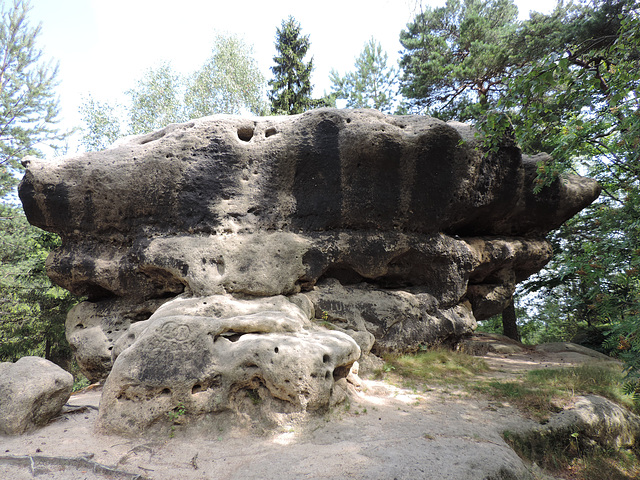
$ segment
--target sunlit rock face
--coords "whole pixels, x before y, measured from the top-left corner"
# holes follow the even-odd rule
[[[107,378],[100,417],[110,430],[142,430],[181,403],[199,414],[243,408],[242,395],[259,396],[261,404],[282,412],[316,410],[340,400],[345,377],[354,361],[370,352],[413,351],[426,344],[454,343],[475,328],[477,321],[501,312],[518,282],[541,269],[551,259],[551,248],[544,236],[594,200],[600,191],[595,181],[575,176],[560,180],[537,195],[532,192],[537,166],[547,156],[523,157],[517,146],[506,140],[496,152],[485,153],[470,127],[421,116],[388,116],[372,110],[319,109],[295,116],[250,118],[215,116],[171,126],[148,135],[130,138],[107,150],[49,161],[28,158],[20,193],[30,223],[61,235],[64,245],[48,257],[48,273],[54,282],[88,299],[69,312],[66,333],[86,374],[93,380]]]

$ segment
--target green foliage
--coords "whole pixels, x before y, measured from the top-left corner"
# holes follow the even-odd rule
[[[566,172],[578,172],[597,179],[604,190],[598,202],[569,221],[550,236],[554,249],[554,259],[545,270],[524,285],[524,293],[537,292],[532,301],[535,317],[546,316],[548,325],[564,326],[563,336],[602,325],[611,332],[604,349],[617,352],[627,363],[630,381],[637,383],[640,369],[637,355],[638,317],[640,310],[640,99],[638,92],[640,81],[640,21],[637,2],[633,0],[610,1],[561,5],[549,16],[538,16],[519,31],[523,38],[533,38],[532,32],[543,31],[542,25],[554,25],[558,30],[547,40],[555,45],[554,51],[521,69],[520,75],[509,82],[509,94],[500,99],[500,113],[488,117],[494,124],[486,124],[490,133],[507,118],[515,127],[515,133],[524,151],[549,151],[553,156],[553,161],[539,166],[536,191],[540,191]],[[617,341],[629,347],[616,349]]]
[[[281,27],[277,29],[275,45],[277,52],[273,59],[275,64],[271,69],[274,75],[273,79],[268,82],[271,87],[269,95],[272,113],[289,115],[301,113],[319,104],[311,98],[312,88],[310,79],[313,68],[313,57],[308,62],[304,60],[310,47],[309,35],[301,35],[301,26],[291,15],[287,20],[282,22]]]
[[[239,114],[246,110],[256,115],[262,115],[266,113],[267,107],[264,97],[265,78],[260,71],[255,60],[252,56],[252,48],[238,37],[234,36],[227,37],[219,35],[216,39],[212,55],[204,65],[188,79],[184,101],[186,110],[185,117],[190,118],[198,118],[216,113]]]
[[[83,374],[79,374],[74,378],[73,389],[72,387],[72,392],[78,392],[82,390],[91,385],[91,383]]]
[[[58,244],[59,238],[29,225],[21,209],[13,203],[11,198],[5,198],[0,204],[0,361],[15,361],[25,355],[43,356],[67,368],[71,353],[64,334],[64,322],[68,308],[76,301],[68,292],[52,285],[45,273],[45,260],[50,250]],[[36,145],[55,147],[67,136],[57,130],[58,101],[55,94],[57,66],[43,61],[43,52],[35,45],[41,26],[30,27],[27,16],[30,9],[28,1],[14,0],[10,6],[7,1],[1,6],[0,39],[0,197],[5,197],[17,184],[17,174],[23,169],[19,159],[28,154],[37,154]]]
[[[97,101],[90,95],[84,99],[80,109],[81,119],[85,126],[83,132],[81,143],[88,151],[98,151],[106,148],[123,136],[122,129],[119,118],[120,115],[119,106]]]
[[[155,68],[148,69],[132,88],[126,91],[129,101],[125,106],[94,100],[90,95],[80,108],[84,127],[81,143],[88,152],[103,149],[125,134],[142,134],[162,128],[172,123],[184,122],[191,119],[216,114],[240,114],[247,111],[257,115],[266,113],[267,105],[264,99],[265,79],[258,69],[256,60],[252,56],[252,48],[237,37],[217,35],[211,56],[200,69],[184,77],[174,70],[170,63],[164,63]],[[121,118],[125,119],[126,125],[121,124]]]
[[[414,18],[401,33],[400,40],[405,50],[400,62],[403,71],[402,92],[405,97],[413,100],[413,107],[444,119],[456,118],[461,121],[477,118],[504,93],[507,81],[515,72],[517,64],[521,62],[520,55],[511,48],[512,38],[516,28],[517,9],[511,0],[447,0],[445,6],[434,8],[428,7]]]
[[[518,454],[521,458],[525,458],[550,472],[554,474],[554,478],[569,478],[573,480],[629,480],[638,478],[640,474],[640,460],[634,450],[604,448],[597,445],[588,438],[583,438],[579,432],[561,431],[554,435],[550,434],[543,435],[537,434],[524,436],[518,432],[504,431],[503,435],[504,439]]]
[[[458,352],[440,349],[422,351],[416,354],[387,357],[383,372],[388,373],[394,372],[404,378],[412,380],[425,381],[455,381],[468,378],[488,370],[488,365],[480,358]]]
[[[71,358],[71,352],[65,338],[64,327],[67,311],[79,300],[67,291],[59,287],[52,285],[45,272],[45,261],[49,251],[59,245],[59,239],[56,235],[45,232],[28,224],[21,209],[0,203],[0,318],[0,361],[15,361],[23,356],[29,355],[42,356],[68,369]]]
[[[346,108],[374,108],[386,113],[391,113],[398,103],[398,71],[393,67],[387,65],[388,57],[387,53],[383,51],[381,45],[372,37],[365,45],[363,50],[355,61],[355,71],[346,73],[342,78],[336,70],[331,70],[330,75],[332,93],[336,98],[347,99]]]
[[[178,422],[181,418],[187,414],[187,410],[185,405],[181,402],[178,402],[177,406],[174,409],[167,413],[167,414],[169,418],[172,422]]]
[[[4,1],[0,9],[0,197],[4,197],[17,183],[14,172],[21,170],[20,159],[25,155],[38,153],[34,148],[39,144],[55,147],[59,141],[65,138],[66,134],[60,134],[55,126],[59,111],[58,100],[55,94],[57,66],[43,61],[43,51],[38,48],[36,41],[40,31],[40,26],[32,27],[27,18],[30,7],[28,0],[13,0],[12,5]]]
[[[168,124],[181,122],[185,120],[181,99],[182,80],[180,75],[174,71],[169,63],[165,63],[154,69],[148,69],[141,79],[137,81],[136,86],[126,92],[130,99],[130,104],[128,108],[129,133],[135,135],[142,134],[162,128]]]
[[[613,325],[607,334],[608,336],[605,345],[617,351],[617,355],[626,365],[625,371],[627,375],[624,387],[625,393],[633,396],[638,405],[640,405],[640,317],[637,313],[622,321]]]

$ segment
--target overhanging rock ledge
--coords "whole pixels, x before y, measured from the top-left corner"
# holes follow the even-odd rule
[[[526,157],[507,139],[496,152],[484,152],[468,125],[420,116],[388,116],[372,110],[319,109],[295,116],[250,118],[215,116],[169,126],[151,134],[129,138],[107,150],[47,161],[30,158],[19,192],[30,223],[62,236],[63,244],[46,262],[52,281],[89,299],[75,307],[68,316],[67,333],[81,368],[92,381],[107,378],[100,416],[105,429],[127,432],[144,430],[181,404],[192,414],[259,408],[283,414],[320,409],[341,400],[350,366],[368,352],[412,351],[425,344],[453,343],[475,329],[476,321],[501,312],[519,282],[541,269],[553,254],[544,236],[589,204],[600,194],[597,182],[573,175],[559,180],[539,194],[532,194],[537,165],[548,156]]]

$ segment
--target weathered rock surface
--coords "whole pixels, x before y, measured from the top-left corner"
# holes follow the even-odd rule
[[[509,438],[527,453],[528,457],[535,461],[539,460],[551,449],[561,449],[565,451],[587,451],[596,447],[609,449],[632,448],[637,450],[640,440],[640,416],[633,413],[605,398],[595,395],[578,396],[572,407],[552,416],[546,424],[537,426],[533,428],[509,433]]]
[[[324,345],[338,345],[340,363],[330,364],[339,378],[360,352],[394,350],[411,351],[424,344],[455,342],[475,329],[475,322],[502,311],[518,282],[542,268],[553,252],[543,236],[594,200],[600,191],[596,182],[575,176],[559,180],[538,195],[532,194],[537,165],[548,157],[523,157],[516,145],[507,141],[495,152],[485,153],[468,125],[415,116],[387,116],[371,110],[322,109],[295,116],[254,118],[211,117],[169,127],[148,135],[132,138],[107,150],[48,162],[30,158],[19,192],[30,223],[62,235],[64,245],[47,259],[48,272],[53,281],[90,299],[70,313],[66,331],[84,372],[93,380],[107,377],[116,358],[105,393],[105,404],[112,410],[122,389],[111,385],[147,385],[147,373],[128,378],[125,371],[137,371],[135,365],[152,364],[158,351],[142,345],[155,340],[168,315],[159,313],[182,303],[171,299],[183,295],[198,301],[230,298],[260,304],[259,298],[284,296],[309,318],[284,337],[273,322],[262,334],[260,358],[281,343],[287,350],[310,349],[316,359]],[[164,402],[165,380],[149,383],[157,413],[188,399],[188,386],[205,380],[193,377],[199,367],[236,363],[236,350],[253,351],[252,331],[240,330],[240,339],[222,353],[220,339],[205,332],[224,318],[242,325],[245,314],[200,313],[191,315],[178,310],[172,317],[182,326],[199,332],[202,357],[198,367],[170,381],[182,385],[179,396],[170,386],[172,402]],[[260,364],[255,383],[226,376],[220,391],[231,391],[236,382],[265,386],[271,397],[305,408],[330,401],[326,389],[306,380],[289,388],[267,386],[268,369]],[[307,321],[313,317],[335,329],[322,334]],[[306,373],[319,372],[313,362],[299,364]],[[179,353],[162,353],[165,362],[177,357],[189,364]],[[357,342],[346,345],[345,332]],[[286,324],[291,314],[277,314]],[[211,411],[230,402],[206,406]],[[156,414],[149,414],[143,422],[153,422]]]
[[[6,362],[0,363],[0,434],[16,435],[24,433],[46,424],[54,417],[59,414],[62,408],[69,398],[73,387],[73,376],[61,368],[49,361],[39,357],[23,357],[15,363]]]
[[[241,414],[257,410],[263,418],[275,417],[298,412],[319,410],[343,400],[346,395],[346,378],[352,365],[360,357],[360,349],[349,335],[313,327],[303,311],[284,297],[280,296],[257,300],[240,300],[224,295],[195,298],[178,298],[160,307],[150,319],[132,325],[127,334],[119,339],[114,348],[115,363],[105,385],[100,411],[100,426],[106,430],[124,433],[140,431],[170,417],[181,408],[191,418],[205,414],[232,410]]]

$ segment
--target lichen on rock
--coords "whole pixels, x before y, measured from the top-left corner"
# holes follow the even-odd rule
[[[532,193],[537,163],[546,156],[527,157],[508,139],[496,151],[485,152],[470,126],[421,116],[390,116],[371,110],[320,109],[288,117],[249,118],[214,116],[169,126],[152,134],[134,137],[105,150],[46,162],[31,158],[19,191],[29,222],[62,236],[63,246],[48,257],[48,273],[54,282],[89,299],[69,313],[66,335],[77,352],[80,367],[93,381],[107,378],[101,411],[102,424],[112,430],[142,431],[181,403],[196,415],[243,408],[237,392],[248,392],[277,411],[304,411],[324,408],[337,400],[351,365],[368,352],[413,351],[426,344],[455,343],[474,330],[477,321],[500,312],[512,296],[516,284],[542,268],[551,258],[551,248],[544,236],[594,200],[600,191],[596,182],[576,176],[560,179],[539,194]]]

